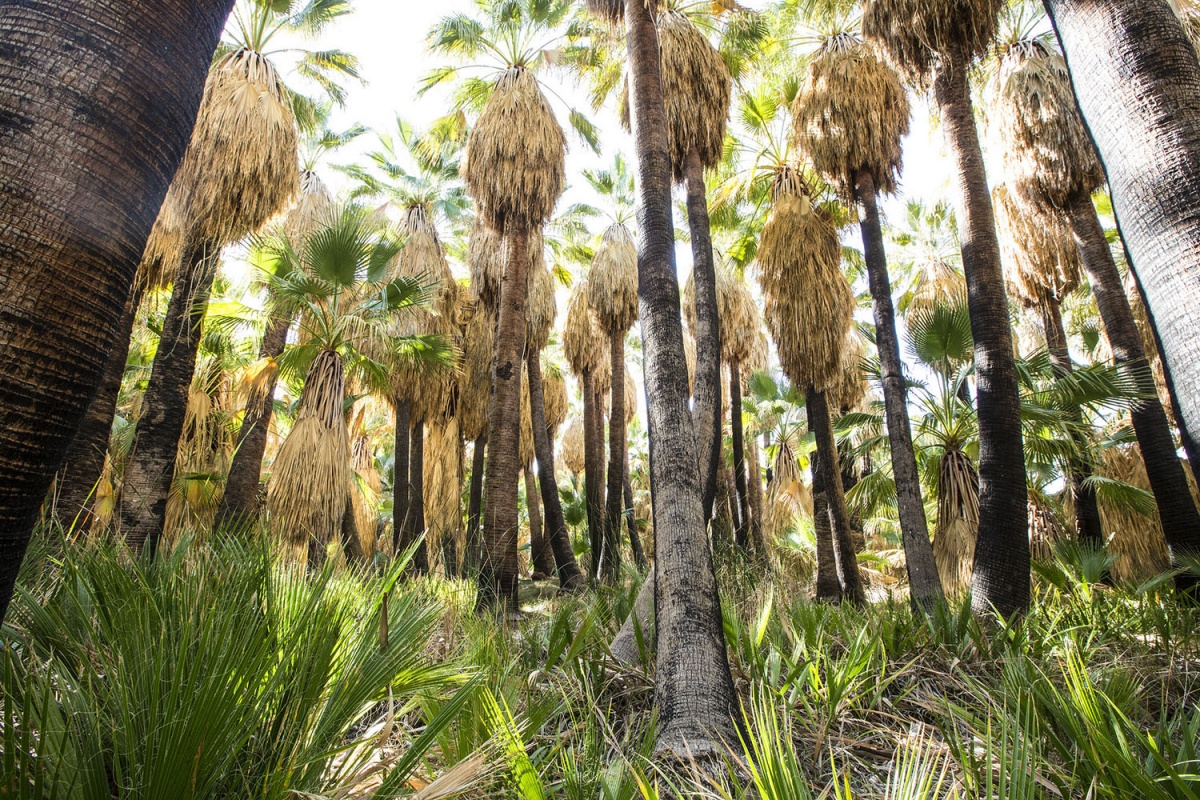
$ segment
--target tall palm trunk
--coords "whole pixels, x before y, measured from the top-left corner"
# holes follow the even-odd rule
[[[973,605],[980,614],[993,611],[1006,617],[1027,608],[1030,596],[1030,562],[1027,517],[1027,495],[1018,388],[1007,303],[992,204],[970,95],[968,59],[959,47],[937,71],[934,88],[949,146],[956,162],[959,187],[959,223],[976,364],[976,403],[979,433],[980,524],[975,553],[973,579]]]
[[[597,422],[600,415],[594,385],[594,377],[591,370],[585,370],[582,376],[582,388],[584,412],[585,495],[590,555],[590,575],[593,581],[598,578],[601,559],[604,524],[603,520],[604,512],[600,491],[602,467],[602,457]]]
[[[647,566],[647,562],[641,541],[635,517],[634,500],[628,462],[627,458],[623,483],[624,511],[623,516],[626,522],[634,563],[639,571],[644,571]]]
[[[710,519],[716,494],[717,469],[721,450],[720,422],[721,396],[720,363],[722,349],[714,262],[703,168],[698,149],[693,146],[689,152],[685,166],[687,209],[693,259],[693,276],[696,298],[696,366],[694,379],[692,416],[696,433],[697,451],[699,455],[704,517],[706,521]]]
[[[1193,465],[1200,464],[1200,340],[1195,334],[1195,298],[1200,295],[1200,228],[1196,226],[1200,200],[1192,189],[1200,178],[1200,70],[1195,51],[1166,0],[1044,0],[1068,63],[1078,104],[1105,169],[1119,226],[1163,353],[1167,381],[1179,407],[1178,421],[1185,449]],[[1179,545],[1196,552],[1196,538]]]
[[[762,475],[757,436],[753,435],[746,438],[746,454],[748,478],[748,490],[751,519],[751,546],[761,549],[764,547],[762,523],[764,513]]]
[[[816,602],[841,602],[842,590],[837,567],[827,488],[825,469],[819,449],[811,454],[810,461],[812,476],[813,510],[813,521],[817,567],[816,575],[815,598]]]
[[[426,539],[421,538],[426,531],[424,508],[424,421],[414,421],[411,428],[410,438],[408,480],[409,490],[406,539],[408,544],[419,541],[409,567],[417,574],[426,574],[429,570],[428,548]]]
[[[471,475],[468,493],[468,517],[466,533],[466,547],[465,566],[469,575],[477,575],[481,562],[481,544],[479,536],[482,501],[483,476],[485,471],[486,437],[480,436],[475,441],[473,447]]]
[[[921,607],[928,609],[945,599],[931,543],[912,437],[908,408],[908,396],[896,327],[896,322],[874,177],[869,170],[859,170],[854,175],[856,197],[863,212],[860,224],[864,247],[864,255],[873,307],[891,462],[896,487],[898,512],[912,600]]]
[[[613,332],[610,336],[610,352],[612,375],[610,394],[609,435],[609,457],[607,477],[604,537],[601,561],[601,573],[607,580],[614,580],[619,574],[621,557],[620,548],[622,520],[623,481],[626,469],[626,455],[624,377],[624,334]]]
[[[225,490],[217,516],[217,526],[221,527],[253,519],[259,508],[261,472],[274,405],[278,371],[273,371],[260,392],[253,396],[247,404],[239,434],[238,445],[229,469]],[[260,358],[278,359],[284,351],[291,322],[290,318],[272,318],[265,332],[260,350]]]
[[[625,13],[630,81],[630,105],[636,149],[639,231],[639,298],[644,344],[656,553],[655,609],[657,642],[655,697],[659,726],[657,747],[681,757],[716,757],[738,739],[734,723],[736,701],[726,650],[718,590],[704,522],[702,489],[697,470],[696,438],[688,406],[689,389],[682,331],[678,282],[674,261],[674,229],[671,217],[671,177],[657,35],[650,8],[643,0],[625,0]]]
[[[530,531],[530,546],[532,569],[532,578],[545,581],[554,572],[553,559],[543,525],[537,482],[531,466],[524,469],[524,484]]]
[[[750,545],[750,515],[746,473],[743,427],[740,365],[736,361],[729,364],[731,429],[734,483],[738,506],[738,526],[736,530],[736,541],[739,547],[746,551]]]
[[[531,417],[535,454],[538,465],[539,483],[545,515],[545,534],[553,554],[556,573],[563,591],[574,591],[582,587],[586,582],[575,558],[560,501],[555,473],[555,462],[551,432],[545,418],[544,391],[539,358],[536,354],[527,354]]]
[[[1131,410],[1130,415],[1158,508],[1164,534],[1172,553],[1200,553],[1200,514],[1191,495],[1184,469],[1178,458],[1168,419],[1155,390],[1142,340],[1109,245],[1090,197],[1080,196],[1073,198],[1068,209],[1068,218],[1081,249],[1082,257],[1116,364],[1128,370],[1145,396]],[[1189,573],[1182,573],[1176,577],[1176,586],[1182,589],[1194,586],[1197,578]]]
[[[233,0],[128,0],[122,3],[46,0],[36,3],[7,3],[0,7],[0,109],[0,139],[4,140],[0,186],[0,306],[0,459],[5,469],[0,488],[0,621],[4,618],[24,554],[43,501],[91,399],[116,339],[116,332],[145,243],[190,137],[212,55]]]
[[[481,607],[505,606],[511,612],[518,611],[518,549],[519,521],[517,499],[520,472],[519,441],[522,364],[524,360],[528,279],[528,230],[517,228],[506,232],[508,256],[500,286],[499,313],[493,367],[493,386],[489,409],[489,449],[485,475],[486,494],[483,517],[483,556],[479,585],[479,603]]]
[[[1104,539],[1101,519],[1095,489],[1085,482],[1092,472],[1085,457],[1078,457],[1070,460],[1067,471],[1067,485],[1074,499],[1074,513],[1077,537],[1095,547],[1102,547]],[[1073,370],[1060,304],[1056,299],[1050,298],[1042,308],[1043,323],[1049,355],[1056,374],[1069,375]],[[1088,445],[1082,429],[1084,418],[1081,408],[1077,405],[1067,409],[1068,419],[1075,427],[1074,438],[1077,446],[1082,453]]]
[[[809,389],[806,397],[809,426],[815,436],[832,530],[833,547],[841,589],[842,597],[858,605],[865,604],[865,593],[851,536],[850,518],[846,503],[839,458],[831,417],[824,392]]]
[[[393,553],[398,556],[411,545],[411,541],[408,537],[408,523],[411,492],[410,487],[410,455],[411,401],[395,401],[395,423],[393,469]]]
[[[123,483],[121,501],[121,531],[127,544],[135,551],[155,552],[163,531],[169,494],[171,490],[178,445],[185,419],[189,389],[193,378],[209,298],[219,259],[219,250],[200,245],[188,254],[175,281],[150,379],[147,386]]]
[[[68,450],[63,466],[57,477],[58,495],[54,505],[57,518],[63,526],[74,526],[76,530],[86,531],[90,522],[90,509],[95,489],[103,473],[108,451],[108,447],[127,360],[130,342],[142,293],[137,287],[127,302],[118,324],[113,348],[106,361],[99,384]]]

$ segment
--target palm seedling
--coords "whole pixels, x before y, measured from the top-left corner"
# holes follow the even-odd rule
[[[958,176],[963,261],[976,357],[977,411],[981,443],[979,468],[981,519],[973,577],[975,609],[1007,615],[1023,610],[1029,603],[1029,555],[1026,519],[1027,503],[1020,425],[1020,400],[998,242],[982,152],[972,108],[969,78],[972,62],[986,50],[995,36],[1002,0],[872,0],[864,5],[863,32],[882,45],[895,66],[912,82],[923,87],[931,81]]]
[[[1171,549],[1192,552],[1200,548],[1200,515],[1191,496],[1163,405],[1151,391],[1153,385],[1142,340],[1109,245],[1091,197],[1105,179],[1075,100],[1065,62],[1037,39],[1022,38],[1006,49],[998,72],[992,111],[997,138],[1004,143],[1003,155],[1008,184],[1018,199],[1048,214],[1063,215],[1074,233],[1116,363],[1140,381],[1147,396],[1131,409],[1131,417]],[[1185,572],[1180,574],[1181,587],[1193,579]]]
[[[941,587],[933,557],[912,440],[906,386],[877,197],[894,193],[901,166],[903,138],[909,129],[910,113],[907,95],[898,75],[851,29],[827,37],[809,63],[805,83],[794,105],[794,136],[818,172],[837,187],[845,202],[858,205],[869,284],[875,315],[875,335],[879,356],[893,475],[896,480],[901,528],[912,595],[918,604],[928,606],[941,599]]]

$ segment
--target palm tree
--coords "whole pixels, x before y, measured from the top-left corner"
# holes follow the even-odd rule
[[[910,111],[907,96],[898,76],[856,34],[846,31],[827,38],[809,64],[806,80],[794,107],[794,132],[799,144],[823,177],[837,186],[844,201],[860,205],[864,254],[873,306],[892,467],[897,489],[898,507],[912,597],[920,606],[931,607],[943,597],[930,541],[910,427],[906,381],[901,357],[877,196],[894,194],[901,167],[902,140],[909,130]]]
[[[7,478],[0,510],[0,620],[6,611],[21,562],[40,507],[86,409],[116,338],[119,319],[127,303],[138,259],[172,175],[181,160],[201,96],[204,76],[231,3],[226,0],[181,1],[148,3],[55,2],[49,6],[8,8],[2,32],[14,51],[0,66],[0,96],[5,108],[27,109],[0,122],[10,158],[0,196],[6,248],[0,259],[6,279],[1,293],[6,313],[0,325],[0,352],[4,353],[0,384],[0,447]],[[78,39],[69,54],[53,44]],[[63,79],[71,75],[76,91],[63,93]],[[82,117],[77,112],[80,102],[94,111]]]
[[[612,581],[619,573],[620,561],[620,532],[623,516],[623,492],[627,461],[625,426],[626,401],[625,394],[625,338],[637,317],[637,249],[632,235],[622,223],[614,223],[605,232],[594,256],[587,280],[587,299],[608,338],[610,362],[609,457],[604,531],[599,559],[599,574]]]
[[[271,5],[248,1],[236,10],[229,40],[211,69],[195,131],[167,199],[181,219],[179,265],[175,269],[174,291],[163,333],[162,359],[148,386],[122,498],[121,533],[133,548],[154,550],[163,525],[166,501],[181,428],[187,388],[192,376],[203,317],[222,248],[253,233],[288,204],[299,188],[297,109],[313,120],[306,109],[311,105],[285,85],[271,58],[283,51],[270,49],[277,34],[297,31],[312,37],[349,10],[347,0],[295,7],[293,1]],[[324,90],[337,98],[335,74],[355,75],[355,60],[341,53],[304,53],[297,68],[318,79]]]
[[[641,0],[592,0],[588,6],[610,20],[624,19],[630,79],[630,108],[637,151],[639,258],[639,303],[642,323],[649,434],[656,454],[651,464],[656,558],[655,602],[656,662],[655,704],[659,714],[658,748],[680,756],[714,757],[735,740],[735,696],[726,652],[718,591],[704,524],[702,488],[697,472],[696,437],[688,407],[689,390],[674,253],[674,229],[671,219],[671,164],[657,34],[650,8]]]
[[[593,579],[598,578],[603,546],[605,504],[603,499],[604,485],[602,478],[604,454],[602,436],[602,417],[596,384],[597,375],[605,370],[606,364],[611,376],[611,359],[604,359],[604,344],[598,319],[588,300],[587,277],[581,277],[576,280],[568,305],[563,336],[564,353],[572,372],[579,381],[583,401],[584,457],[585,492],[591,561],[590,574]]]
[[[1200,550],[1200,515],[1191,496],[1184,470],[1176,455],[1175,443],[1162,402],[1155,396],[1143,342],[1111,250],[1091,197],[1105,180],[1085,124],[1077,109],[1065,62],[1036,40],[1019,42],[1008,49],[998,77],[995,106],[997,137],[1005,142],[1004,161],[1010,184],[1019,198],[1045,213],[1064,216],[1075,236],[1116,363],[1138,379],[1146,397],[1131,409],[1131,417],[1171,548],[1184,552]],[[1193,579],[1182,573],[1178,579],[1186,586]],[[1181,405],[1187,400],[1174,395]],[[1190,437],[1184,434],[1185,449]]]
[[[841,379],[843,354],[855,304],[850,285],[840,270],[841,246],[829,210],[816,208],[804,179],[795,168],[784,165],[775,170],[771,216],[763,230],[758,253],[760,268],[759,280],[765,299],[764,315],[780,357],[784,374],[805,391],[810,428],[817,442],[817,482],[828,504],[841,597],[859,605],[866,600],[851,538],[840,465],[826,393]],[[838,600],[822,594],[818,599]]]
[[[882,44],[897,67],[919,86],[931,82],[958,174],[963,260],[976,356],[976,399],[981,447],[979,464],[981,521],[973,574],[973,604],[978,611],[1009,615],[1028,607],[1030,577],[1026,486],[1020,427],[1020,401],[1006,298],[992,206],[970,94],[969,73],[973,60],[985,51],[994,37],[1001,0],[871,0],[864,9],[864,32]]]

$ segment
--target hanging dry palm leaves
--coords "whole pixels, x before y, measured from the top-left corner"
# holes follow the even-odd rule
[[[1054,557],[1055,547],[1068,538],[1068,533],[1047,496],[1043,492],[1030,488],[1028,504],[1029,529],[1031,558],[1041,561],[1049,561]]]
[[[463,447],[457,420],[450,417],[440,424],[428,426],[424,440],[424,469],[423,492],[428,552],[433,555],[445,552],[441,544],[448,540],[454,543],[453,552],[462,553],[465,547],[465,529],[461,506],[463,483]]]
[[[1102,495],[1099,502],[1104,532],[1107,539],[1106,552],[1115,559],[1112,568],[1113,578],[1121,582],[1140,582],[1170,569],[1170,558],[1158,514],[1148,516],[1125,504],[1107,501]],[[1097,472],[1105,478],[1122,481],[1145,491],[1150,491],[1150,483],[1139,448],[1135,445],[1123,445],[1103,450]]]
[[[566,384],[560,368],[556,366],[543,363],[542,370],[544,402],[547,427],[553,432],[557,430],[566,420],[569,412],[568,395]]]
[[[960,450],[951,448],[943,453],[939,467],[937,494],[938,498],[938,516],[933,542],[934,553],[944,590],[948,597],[960,597],[970,586],[979,521],[978,475],[968,456]]]
[[[379,505],[382,486],[380,476],[376,467],[373,447],[369,436],[362,425],[366,408],[365,404],[359,411],[354,426],[356,430],[351,449],[352,486],[350,496],[360,551],[369,563],[374,557],[377,547],[377,532],[379,517]]]
[[[630,329],[638,317],[638,298],[637,249],[632,236],[625,226],[619,223],[610,226],[605,232],[594,256],[587,280],[587,300],[605,331],[622,335]]]
[[[186,245],[186,221],[178,184],[172,183],[153,226],[138,267],[135,279],[136,291],[144,292],[165,287],[175,280],[175,276],[182,262]]]
[[[848,33],[842,33],[827,40],[809,64],[805,83],[793,106],[793,134],[797,144],[823,176],[838,188],[844,201],[853,204],[855,197],[855,173],[865,170],[870,172],[880,193],[891,194],[895,192],[902,165],[902,138],[908,133],[911,113],[906,91],[895,71],[880,58],[873,46]]]
[[[349,495],[351,449],[343,412],[345,379],[341,357],[334,351],[323,351],[314,360],[308,370],[295,424],[275,459],[267,494],[267,503],[271,518],[271,528],[277,538],[291,547],[294,558],[303,563],[312,549],[321,550],[339,534]]]
[[[590,276],[577,280],[568,302],[563,338],[564,353],[573,374],[579,376],[588,371],[594,372],[608,361],[607,356],[608,349],[597,318],[588,301],[588,284]]]
[[[463,437],[473,441],[486,434],[488,424],[488,409],[491,379],[491,368],[493,352],[494,320],[481,305],[477,305],[467,323],[464,335],[462,370],[459,380],[459,393],[456,415]]]
[[[570,420],[564,431],[559,450],[560,456],[563,466],[574,475],[579,475],[584,472],[586,463],[585,458],[585,429],[583,417],[575,417]]]
[[[757,336],[763,326],[758,306],[741,277],[729,265],[720,265],[716,271],[716,283],[719,319],[722,332],[722,359],[728,363],[743,365],[748,361],[757,342]]]
[[[1043,309],[1049,302],[1059,302],[1078,287],[1082,265],[1079,248],[1069,227],[1059,215],[1041,213],[1019,203],[1007,186],[1002,184],[993,190],[996,223],[1009,285],[1012,292],[1026,307]]]
[[[998,15],[1005,5],[1005,0],[871,0],[865,4],[863,15],[863,29],[867,36],[881,41],[897,69],[913,82],[921,85],[929,78],[940,56],[956,51],[963,53],[969,61],[986,50],[996,34]]]
[[[829,387],[826,393],[829,406],[836,414],[858,409],[866,397],[869,389],[864,368],[867,357],[867,344],[860,330],[852,325],[846,337],[842,359],[842,368],[837,381]]]
[[[541,352],[547,345],[557,317],[557,309],[554,277],[547,267],[542,246],[541,234],[529,236],[531,263],[529,272],[528,299],[526,310],[526,347],[532,352]]]
[[[489,314],[494,315],[498,305],[500,281],[503,271],[503,237],[485,223],[481,217],[476,216],[472,221],[468,239],[467,261],[470,273],[470,288],[472,296]]]
[[[701,164],[712,167],[722,158],[731,94],[732,80],[727,66],[721,55],[699,28],[683,13],[668,9],[659,14],[657,21],[662,69],[662,85],[667,123],[667,135],[676,181],[682,180],[688,154],[694,147],[698,152]]]

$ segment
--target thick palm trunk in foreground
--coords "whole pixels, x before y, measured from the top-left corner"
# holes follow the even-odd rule
[[[807,394],[807,409],[809,424],[815,438],[832,532],[833,551],[836,561],[842,598],[859,605],[865,604],[865,593],[850,532],[850,518],[846,503],[838,453],[835,440],[832,421],[824,392],[810,390]]]
[[[272,370],[264,386],[248,400],[239,434],[238,445],[229,469],[225,490],[218,513],[218,527],[243,524],[253,519],[258,512],[262,466],[274,407],[278,370]],[[260,359],[278,359],[285,349],[291,320],[286,318],[274,318],[268,324],[260,349]]]
[[[855,193],[863,212],[860,224],[864,243],[864,256],[873,306],[890,455],[897,495],[897,505],[912,600],[926,610],[944,599],[930,538],[909,419],[907,390],[896,327],[895,315],[874,178],[868,170],[855,172]]]
[[[621,558],[620,545],[623,516],[622,510],[623,484],[626,467],[626,457],[624,377],[624,334],[613,333],[610,337],[610,352],[612,375],[610,394],[609,435],[609,455],[606,490],[605,520],[600,573],[608,580],[613,580],[619,575]]]
[[[1144,396],[1131,410],[1130,415],[1157,505],[1164,534],[1172,552],[1200,553],[1200,515],[1191,494],[1184,469],[1178,458],[1168,419],[1156,392],[1141,338],[1115,261],[1090,197],[1079,196],[1073,199],[1068,210],[1068,218],[1081,249],[1082,257],[1116,364],[1126,369],[1137,382]],[[1195,586],[1196,576],[1185,572],[1177,576],[1176,585],[1180,588]]]
[[[641,0],[625,0],[625,13],[630,81],[630,103],[636,149],[639,233],[639,300],[643,334],[654,513],[657,577],[655,582],[656,652],[655,702],[659,726],[657,748],[681,758],[723,756],[738,738],[734,723],[736,700],[727,658],[719,596],[705,525],[694,428],[688,406],[689,390],[682,330],[678,279],[674,267],[674,229],[671,217],[671,178],[657,36],[650,8]]]
[[[694,381],[692,414],[696,435],[696,443],[699,459],[704,515],[705,520],[710,519],[716,494],[716,484],[721,441],[721,387],[720,362],[722,350],[714,262],[703,168],[698,149],[693,146],[689,152],[685,166],[688,222],[690,231],[696,299],[696,367]]]
[[[1005,288],[991,198],[970,95],[968,58],[960,51],[949,55],[937,71],[934,87],[949,147],[957,165],[959,221],[976,365],[976,403],[979,433],[980,523],[974,559],[973,604],[978,612],[996,612],[1005,617],[1028,608],[1030,596],[1030,561],[1027,516],[1027,490],[1022,437],[1019,394]]]
[[[0,242],[0,394],[0,460],[5,475],[0,485],[0,620],[4,617],[23,556],[44,499],[90,401],[115,340],[116,329],[144,246],[194,125],[207,70],[232,0],[126,0],[122,2],[46,0],[0,5],[0,107],[7,110],[0,118]]]
[[[1200,178],[1200,70],[1195,51],[1166,0],[1043,0],[1053,22],[1069,68],[1078,104],[1104,167],[1120,230],[1162,348],[1168,384],[1179,406],[1179,423],[1185,449],[1194,465],[1200,462],[1200,347],[1196,330],[1195,301],[1200,294],[1200,198],[1194,190]],[[1188,548],[1194,548],[1197,540],[1189,537]]]
[[[489,409],[489,439],[485,481],[486,498],[483,516],[483,554],[479,584],[479,603],[481,607],[503,606],[514,612],[518,610],[518,544],[519,524],[517,500],[520,476],[519,441],[521,380],[525,344],[528,271],[528,230],[518,229],[508,232],[508,259],[501,283],[492,390]]]
[[[562,591],[575,591],[587,584],[575,558],[560,501],[554,467],[553,440],[545,418],[544,391],[538,354],[528,354],[527,361],[529,380],[530,404],[535,452],[538,468],[539,485],[545,514],[545,536],[554,557],[555,569]]]
[[[813,509],[813,519],[816,561],[815,600],[819,602],[840,602],[842,595],[841,583],[838,575],[827,489],[826,475],[820,451],[816,450],[810,457],[812,477]]]
[[[188,254],[175,281],[150,379],[143,400],[121,493],[121,535],[134,551],[155,552],[163,531],[179,442],[185,419],[188,395],[194,373],[208,301],[219,260],[219,251],[202,246]]]
[[[101,374],[101,380],[67,452],[62,469],[57,476],[58,495],[55,501],[55,512],[60,524],[85,532],[90,522],[90,507],[94,499],[93,494],[103,472],[133,330],[142,293],[136,289],[128,301],[118,325],[114,345]]]

